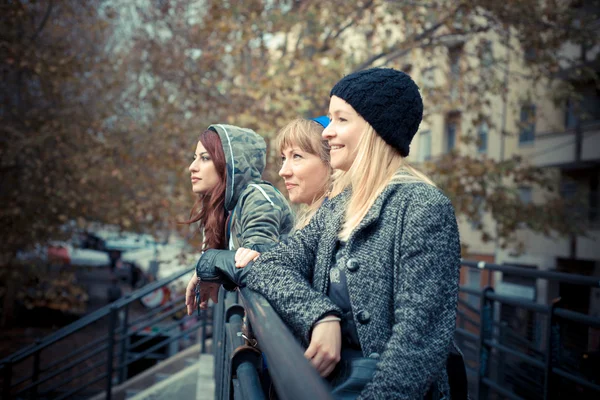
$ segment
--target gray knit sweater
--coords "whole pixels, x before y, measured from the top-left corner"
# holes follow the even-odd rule
[[[360,395],[360,399],[422,399],[431,384],[435,384],[442,398],[450,398],[445,364],[454,335],[459,276],[460,247],[457,223],[451,203],[438,189],[422,183],[389,184],[343,247],[341,260],[346,265],[347,283],[360,342],[364,356],[379,359],[375,375]],[[344,203],[350,193],[344,192],[321,207],[308,226],[260,257],[248,275],[247,286],[264,296],[305,345],[309,344],[312,325],[324,315],[340,311],[325,294],[337,235],[343,221]]]

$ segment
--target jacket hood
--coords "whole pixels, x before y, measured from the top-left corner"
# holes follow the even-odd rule
[[[260,180],[266,164],[266,144],[263,138],[252,130],[231,125],[221,124],[215,124],[208,127],[218,134],[222,144],[225,156],[227,173],[226,178],[225,208],[230,211],[234,208],[241,193],[250,182]]]

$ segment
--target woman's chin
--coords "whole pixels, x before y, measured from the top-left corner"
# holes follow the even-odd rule
[[[340,156],[340,159],[334,159],[332,156],[330,163],[332,169],[337,170],[347,171],[349,168],[346,167],[346,160],[341,158]]]
[[[290,203],[297,204],[299,203],[297,195],[293,195],[288,192],[289,199]]]

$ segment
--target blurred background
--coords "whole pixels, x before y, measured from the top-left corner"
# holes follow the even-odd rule
[[[200,133],[211,123],[226,123],[253,128],[270,144],[280,127],[297,116],[310,117],[327,114],[330,87],[347,73],[375,66],[395,67],[412,75],[424,96],[425,118],[411,145],[409,161],[429,174],[452,200],[459,219],[464,259],[600,278],[600,90],[600,2],[592,0],[347,1],[277,0],[220,1],[200,0],[4,0],[0,2],[0,331],[0,358],[93,311],[126,293],[192,264],[201,240],[190,227],[177,223],[187,218],[194,201],[187,171]],[[491,284],[497,292],[542,304],[560,295],[568,309],[599,318],[600,290],[474,268],[461,271],[461,284],[476,290]],[[536,321],[532,315],[505,307],[505,318],[522,337],[534,338]],[[271,145],[265,177],[281,188],[277,151]],[[586,338],[586,351],[599,351],[599,329],[585,329],[576,336]],[[181,279],[168,290],[181,293],[185,279]],[[164,300],[147,298],[145,306],[164,304]],[[465,303],[479,304],[479,298],[464,296]]]

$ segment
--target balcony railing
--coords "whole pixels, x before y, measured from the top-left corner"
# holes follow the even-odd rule
[[[525,298],[498,295],[491,286],[480,290],[461,287],[458,312],[456,340],[465,356],[472,398],[487,399],[500,397],[516,399],[598,398],[600,394],[600,378],[596,372],[600,367],[600,318],[563,308],[564,301],[559,298],[543,304]],[[463,261],[463,268],[496,271],[507,275],[531,278],[534,282],[543,281],[547,289],[550,284],[562,284],[575,285],[585,291],[600,287],[600,278],[594,277],[470,261]],[[480,301],[475,306],[466,299],[468,295],[480,297]]]
[[[582,122],[581,153],[578,160],[576,153],[577,149],[576,142],[578,140],[574,128],[559,132],[536,134],[533,145],[528,153],[523,152],[523,155],[528,157],[534,165],[542,167],[563,167],[576,166],[582,163],[596,162],[600,161],[600,155],[597,149],[600,148],[600,120]]]
[[[600,329],[600,319],[562,308],[558,299],[549,304],[542,304],[509,296],[498,295],[490,286],[483,290],[461,287],[457,321],[456,340],[463,352],[469,377],[471,398],[484,399],[506,398],[511,399],[550,399],[567,398],[570,394],[576,398],[600,398],[600,381],[595,371],[599,371],[600,363],[589,365],[579,362],[597,357],[598,349],[591,349],[587,337],[583,340],[581,333]],[[330,389],[303,357],[303,351],[286,327],[265,299],[247,289],[237,292],[222,292],[215,310],[215,343],[216,399],[268,399],[264,382],[272,379],[279,399],[331,399]],[[549,281],[562,282],[589,288],[600,288],[600,279],[579,275],[542,271],[463,260],[463,268],[484,269]],[[521,312],[525,310],[534,321],[524,320],[521,325],[505,318],[507,308]],[[465,300],[466,295],[478,296],[481,300],[475,307]],[[262,359],[265,355],[268,362],[268,370],[264,370]]]
[[[486,399],[506,398],[517,399],[600,398],[600,319],[568,308],[566,299],[554,299],[546,305],[527,299],[495,293],[491,286],[484,289],[461,287],[457,318],[456,341],[463,352],[468,372],[471,398]],[[173,320],[173,316],[185,310],[183,298],[179,297],[134,319],[129,316],[130,307],[144,296],[191,272],[187,270],[147,286],[91,314],[1,361],[2,398],[63,399],[104,393],[107,399],[111,399],[113,386],[127,379],[129,366],[201,328],[206,339],[207,318],[185,317]],[[271,381],[279,399],[332,399],[330,389],[304,357],[303,350],[289,330],[264,298],[246,288],[232,292],[220,291],[218,304],[213,309],[213,345],[215,368],[215,399],[266,399]],[[493,271],[558,284],[576,285],[583,291],[600,288],[600,278],[538,270],[464,260],[462,268]],[[106,333],[65,351],[57,345],[75,334],[100,323]],[[146,337],[132,341],[133,337],[161,321],[161,327]],[[480,302],[473,302],[468,296],[480,297]]]
[[[177,296],[156,309],[143,311],[135,319],[131,313],[132,309],[140,305],[140,300],[147,295],[163,288],[182,276],[191,274],[192,269],[186,269],[169,277],[152,283],[92,313],[0,361],[0,383],[2,399],[24,398],[59,399],[88,397],[104,392],[107,400],[111,398],[113,387],[129,378],[133,369],[140,369],[145,360],[170,357],[169,352],[185,337],[194,342],[199,330],[202,339],[201,352],[205,351],[204,341],[206,337],[207,319],[185,316],[185,302],[183,296]]]

